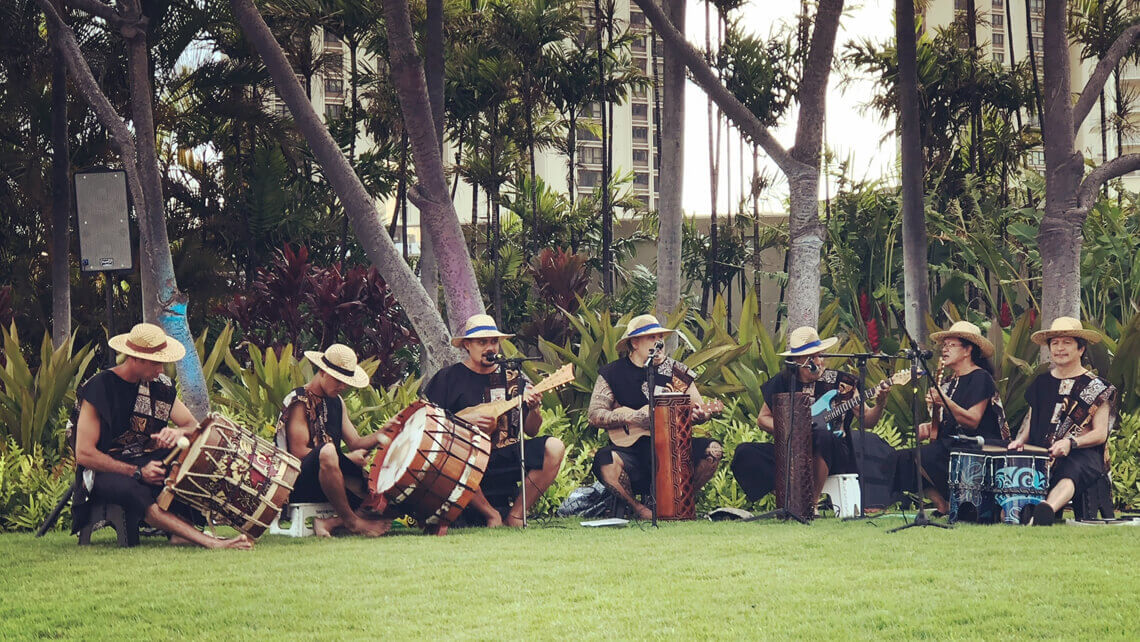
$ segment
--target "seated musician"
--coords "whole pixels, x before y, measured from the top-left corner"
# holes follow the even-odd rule
[[[601,368],[591,396],[588,415],[590,425],[607,431],[611,445],[598,450],[593,466],[594,475],[620,498],[629,504],[639,519],[650,519],[653,511],[634,498],[635,493],[647,494],[651,481],[651,440],[649,430],[649,412],[644,367],[657,341],[675,331],[662,327],[654,316],[646,314],[632,318],[617,345],[617,350],[628,354]],[[697,424],[709,418],[694,380],[696,376],[686,365],[664,356],[663,349],[655,359],[657,365],[655,393],[687,393],[693,401],[692,421]],[[693,489],[700,489],[712,478],[723,455],[722,444],[708,438],[692,438]]]
[[[306,350],[305,357],[319,369],[306,385],[290,392],[283,401],[283,410],[278,421],[276,435],[277,446],[301,459],[300,472],[289,499],[290,503],[330,503],[337,512],[336,517],[314,520],[314,534],[321,536],[331,536],[334,529],[342,526],[352,533],[368,536],[382,536],[390,527],[390,521],[365,518],[356,511],[366,494],[362,469],[365,453],[378,445],[382,430],[361,437],[351,421],[344,401],[340,396],[348,387],[363,388],[369,384],[369,376],[358,364],[357,356],[351,348],[341,344],[332,344],[323,352]],[[341,441],[350,452],[347,456],[341,450]]]
[[[925,478],[926,495],[933,501],[938,511],[945,514],[949,512],[949,467],[954,435],[982,437],[987,441],[1005,443],[1009,441],[1009,432],[1002,403],[993,378],[993,366],[989,359],[995,353],[992,343],[982,335],[979,327],[967,321],[957,321],[948,330],[930,334],[931,341],[941,341],[941,366],[949,375],[941,384],[942,396],[929,389],[925,400],[939,417],[937,436],[932,435],[932,422],[924,422],[918,426],[918,441],[931,440],[928,444],[919,446],[919,454]],[[916,490],[912,457],[900,457],[896,485],[899,490]]]
[[[422,387],[421,394],[429,401],[473,424],[491,437],[492,451],[478,492],[473,498],[463,519],[474,522],[481,516],[489,527],[502,526],[503,517],[487,498],[512,497],[506,519],[509,526],[522,526],[524,511],[522,500],[524,489],[518,487],[520,477],[519,428],[521,424],[528,438],[524,441],[526,478],[525,509],[529,510],[557,477],[565,452],[565,446],[559,438],[548,436],[537,436],[541,423],[541,415],[536,409],[541,400],[541,393],[524,394],[525,419],[520,421],[517,409],[497,418],[481,412],[476,407],[484,403],[517,397],[519,388],[518,372],[504,368],[494,358],[500,351],[500,339],[515,336],[499,332],[493,318],[481,313],[467,320],[460,333],[452,339],[452,344],[463,349],[467,356],[463,361],[441,369]]]
[[[173,382],[163,374],[164,364],[179,361],[185,354],[184,346],[155,325],[143,323],[134,326],[130,332],[112,337],[108,345],[124,356],[120,364],[96,374],[79,387],[70,428],[74,428],[77,475],[73,505],[73,532],[78,532],[90,519],[91,504],[95,501],[122,506],[127,513],[142,516],[148,524],[170,533],[172,544],[191,543],[210,548],[252,548],[253,542],[244,535],[229,539],[217,539],[198,530],[186,518],[193,515],[177,501],[168,512],[155,504],[168,472],[162,461],[181,437],[189,437],[198,423],[178,397]]]
[[[806,326],[795,329],[789,336],[787,350],[779,355],[797,364],[794,374],[785,368],[770,378],[760,387],[764,402],[757,419],[758,427],[771,434],[775,429],[775,418],[771,409],[776,395],[787,392],[794,381],[794,392],[804,392],[814,401],[833,389],[837,390],[841,399],[851,399],[857,392],[858,379],[853,375],[825,368],[823,358],[818,355],[838,343],[838,338],[820,339],[816,328]],[[773,490],[775,482],[775,449],[773,443],[741,443],[735,451],[732,466],[733,473],[750,501],[756,501]],[[856,472],[847,440],[824,426],[812,430],[814,497],[818,497],[829,475]],[[883,411],[883,403],[890,391],[889,387],[883,387],[875,399],[875,405],[864,404],[863,419],[868,429],[877,423]],[[857,412],[852,409],[836,420],[846,434]]]
[[[1048,347],[1051,360],[1051,369],[1035,378],[1026,391],[1025,398],[1029,405],[1029,411],[1016,438],[1009,444],[1010,450],[1021,450],[1027,444],[1048,448],[1053,461],[1050,473],[1050,489],[1044,503],[1037,504],[1032,511],[1022,510],[1022,522],[1038,525],[1052,525],[1056,515],[1076,494],[1082,493],[1107,471],[1105,446],[1114,418],[1115,388],[1104,379],[1093,374],[1082,365],[1088,344],[1101,341],[1100,333],[1084,329],[1077,318],[1060,317],[1054,320],[1049,330],[1035,332],[1031,338],[1035,343]]]

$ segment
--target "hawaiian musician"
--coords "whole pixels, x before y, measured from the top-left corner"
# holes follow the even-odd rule
[[[179,361],[185,354],[184,346],[155,325],[143,323],[134,326],[130,332],[112,337],[108,345],[123,356],[121,363],[90,378],[76,390],[76,407],[71,416],[77,465],[77,480],[73,506],[73,532],[77,532],[90,520],[92,501],[121,505],[127,513],[140,516],[150,525],[170,533],[171,544],[191,543],[208,548],[250,549],[254,543],[244,535],[229,539],[218,539],[199,531],[186,518],[194,518],[189,509],[176,502],[169,511],[158,507],[156,501],[168,472],[163,460],[180,439],[188,439],[198,424],[190,411],[178,397],[173,383],[163,372],[165,364]]]
[[[451,344],[466,351],[466,359],[440,370],[422,388],[421,393],[428,401],[469,422],[491,436],[492,449],[479,491],[464,514],[464,520],[471,524],[482,518],[489,527],[501,526],[504,522],[502,513],[491,502],[503,498],[508,501],[506,523],[511,526],[522,526],[524,514],[523,496],[525,491],[525,510],[529,510],[550,486],[558,475],[566,448],[560,439],[550,436],[537,436],[541,423],[541,416],[537,409],[542,394],[528,391],[524,395],[524,419],[516,409],[498,417],[481,412],[478,407],[482,404],[518,396],[519,386],[529,384],[527,377],[516,370],[503,368],[496,357],[500,352],[500,339],[514,337],[499,331],[493,318],[482,313],[468,319]],[[520,473],[519,432],[520,424],[528,437],[523,444],[527,486],[519,489]]]
[[[1105,445],[1113,424],[1116,390],[1111,384],[1087,370],[1082,363],[1088,345],[1101,341],[1100,333],[1083,328],[1079,320],[1071,317],[1059,317],[1052,322],[1050,329],[1036,332],[1031,337],[1034,342],[1049,349],[1052,368],[1034,379],[1025,393],[1029,411],[1016,438],[1009,444],[1010,450],[1020,450],[1027,444],[1048,448],[1053,461],[1050,471],[1050,489],[1045,501],[1022,513],[1022,523],[1052,525],[1056,516],[1076,494],[1081,493],[1106,473]]]
[[[352,422],[341,394],[349,387],[362,388],[369,384],[370,376],[359,366],[356,352],[342,344],[332,344],[324,351],[305,351],[305,357],[319,369],[306,385],[290,392],[283,401],[283,409],[277,424],[276,444],[301,460],[301,469],[289,499],[290,503],[331,503],[337,516],[314,520],[314,533],[319,536],[332,536],[334,529],[342,526],[352,533],[368,536],[380,536],[389,530],[390,521],[367,518],[356,511],[365,495],[362,467],[366,452],[376,447],[384,432],[380,429],[364,437],[360,436]],[[346,455],[341,450],[341,441],[350,452]]]
[[[821,340],[815,327],[805,326],[792,331],[788,339],[788,350],[779,355],[798,365],[793,373],[784,368],[760,387],[764,402],[757,419],[758,426],[767,433],[774,433],[776,420],[771,409],[776,395],[788,392],[793,382],[795,393],[805,393],[813,402],[834,389],[839,399],[852,399],[857,393],[858,378],[853,375],[827,368],[819,355],[839,342],[834,336]],[[829,475],[856,472],[845,437],[856,413],[853,408],[836,420],[842,427],[842,437],[826,427],[817,427],[812,430],[814,497],[818,498]],[[775,449],[772,443],[742,443],[736,449],[732,464],[733,473],[750,501],[756,501],[773,490],[775,481]],[[876,404],[864,403],[863,418],[866,428],[874,427],[881,415],[891,387],[881,386],[874,399]]]
[[[592,393],[588,413],[589,424],[607,431],[611,444],[598,450],[593,467],[595,476],[630,507],[640,519],[652,518],[652,510],[634,498],[635,493],[645,494],[649,490],[652,445],[649,430],[649,413],[645,365],[658,339],[675,331],[661,326],[654,316],[647,314],[632,318],[617,345],[617,350],[628,354],[601,368]],[[692,422],[699,423],[708,420],[709,412],[694,381],[695,373],[683,364],[660,354],[656,358],[655,393],[687,393],[692,401]],[[691,443],[691,459],[694,467],[692,480],[694,490],[699,490],[712,478],[723,456],[722,444],[709,438],[692,438]]]
[[[930,440],[929,444],[918,446],[927,497],[933,501],[937,510],[944,514],[949,513],[949,466],[954,435],[980,437],[989,442],[1004,444],[1009,441],[1009,431],[1002,402],[998,394],[990,360],[995,348],[975,324],[965,321],[956,321],[949,330],[931,333],[930,340],[941,341],[941,367],[950,375],[940,383],[941,395],[932,389],[927,392],[926,401],[939,418],[936,431],[933,422],[924,422],[918,426],[918,441]],[[908,457],[900,457],[896,484],[899,490],[916,490],[913,460]]]

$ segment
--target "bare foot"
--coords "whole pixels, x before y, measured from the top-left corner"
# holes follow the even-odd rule
[[[241,550],[251,550],[253,547],[253,541],[245,535],[242,534],[234,538],[228,539],[216,539],[207,545],[210,548],[225,548]]]
[[[342,525],[344,521],[338,516],[334,516],[329,518],[314,518],[313,523],[314,535],[321,537],[331,537],[333,530]]]
[[[516,517],[515,513],[513,511],[507,515],[506,525],[513,527],[524,527],[524,522],[521,515]]]
[[[179,535],[171,535],[169,539],[169,544],[173,546],[182,546],[195,545],[195,543]]]
[[[653,515],[651,510],[647,507],[643,505],[637,505],[633,506],[635,513],[639,519],[644,520],[651,520]]]
[[[496,511],[486,515],[486,526],[489,528],[494,528],[502,526],[503,522],[500,514]]]
[[[351,522],[345,521],[345,526],[354,534],[370,537],[378,537],[387,533],[391,527],[391,520],[368,520],[358,517]]]

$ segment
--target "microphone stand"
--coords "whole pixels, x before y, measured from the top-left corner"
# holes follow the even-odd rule
[[[915,446],[913,452],[913,457],[916,474],[916,489],[918,509],[912,522],[886,532],[893,533],[913,527],[932,526],[944,529],[952,529],[951,525],[937,523],[930,520],[925,513],[923,486],[924,472],[919,451],[918,422],[919,402],[918,389],[916,384],[912,398],[912,426],[915,437]],[[900,325],[912,347],[902,354],[911,361],[911,381],[916,383],[921,364],[928,380],[933,383],[931,372],[927,359],[933,356],[931,351],[921,349],[906,327],[905,322]],[[937,394],[942,395],[940,388]]]
[[[663,342],[659,341],[650,349],[648,358],[643,366],[647,385],[648,418],[649,424],[651,472],[649,480],[649,490],[652,518],[652,524],[654,528],[658,527],[658,511],[656,485],[658,463],[656,451],[655,400],[655,366],[654,361],[663,347]]]
[[[518,394],[519,427],[518,444],[520,460],[520,500],[522,504],[522,527],[527,528],[527,499],[525,457],[525,392],[527,383],[520,366],[524,362],[538,359],[526,357],[518,357],[510,358],[502,357],[494,360],[501,364],[504,370],[504,381],[508,372],[514,370],[517,374],[517,379],[519,383]]]
[[[788,508],[791,501],[792,438],[794,430],[795,407],[797,402],[796,387],[799,368],[811,368],[806,364],[802,365],[790,360],[785,360],[785,366],[789,375],[788,393],[789,397],[787,427],[787,432],[784,457],[785,462],[784,473],[784,507],[778,507],[773,510],[746,518],[741,521],[754,521],[773,518],[784,520],[791,518],[805,525],[810,524],[806,518],[797,514]]]
[[[859,510],[859,516],[844,518],[844,521],[849,521],[867,519],[864,506],[865,490],[865,482],[856,452],[865,456],[865,432],[868,428],[865,419],[865,409],[866,399],[860,399],[859,410],[860,429],[859,448],[854,448],[852,434],[850,430],[845,431],[847,447],[857,478],[860,495]],[[834,354],[822,353],[817,356],[828,358],[834,358],[838,357],[855,359],[859,373],[860,386],[866,386],[869,375],[867,368],[868,359],[893,360],[899,358],[895,355],[890,355],[879,353],[862,353]],[[856,393],[862,395],[863,391],[857,389]]]

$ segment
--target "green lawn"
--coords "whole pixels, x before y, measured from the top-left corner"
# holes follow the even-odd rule
[[[458,530],[441,539],[405,532],[379,540],[264,537],[252,553],[173,548],[152,537],[137,549],[116,549],[106,528],[92,547],[77,548],[74,538],[55,533],[37,541],[27,534],[0,536],[0,638],[160,639],[403,638],[808,638],[1140,638],[1140,528],[1057,526],[1050,528],[960,526],[951,531],[924,528],[886,534],[900,519],[888,517],[861,523],[822,519],[807,527],[792,523],[693,522],[652,528],[585,529],[572,519],[534,525],[527,531]]]

